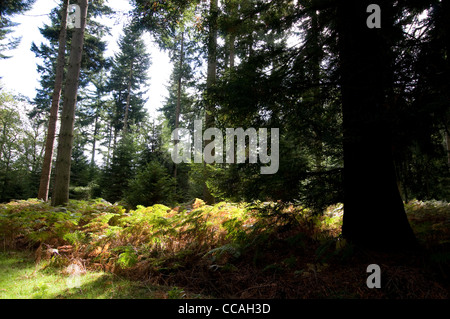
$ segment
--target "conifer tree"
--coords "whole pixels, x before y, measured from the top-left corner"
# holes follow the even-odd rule
[[[56,137],[56,126],[58,117],[60,98],[63,84],[63,80],[65,63],[66,41],[66,33],[68,13],[69,0],[64,0],[61,9],[61,23],[58,44],[59,42],[55,79],[55,83],[49,117],[47,134],[46,145],[38,194],[38,198],[47,202],[49,191],[54,145],[54,141]]]
[[[8,38],[8,36],[18,24],[11,21],[11,17],[17,14],[23,13],[27,10],[29,10],[36,0],[3,0],[0,4],[0,59],[10,58],[1,52],[14,49],[20,44],[20,38]]]
[[[120,51],[115,55],[109,83],[109,87],[113,94],[115,104],[112,125],[114,129],[114,141],[117,142],[117,135],[122,129],[125,136],[128,131],[130,124],[136,124],[142,121],[145,116],[145,111],[143,108],[146,101],[144,97],[145,91],[144,89],[149,79],[148,70],[151,64],[150,56],[146,51],[146,47],[143,38],[143,33],[132,26],[133,25],[129,25],[124,28],[124,35],[121,36],[118,42]]]
[[[86,22],[88,7],[88,0],[79,0],[78,3],[80,10],[80,19],[81,23],[79,28],[75,28],[71,45],[71,52],[69,62],[67,79],[65,84],[64,101],[61,119],[61,125],[58,142],[58,150],[55,167],[55,185],[52,197],[52,206],[58,206],[68,203],[69,197],[70,171],[74,134],[75,111],[77,100],[77,96],[79,81],[84,40],[84,33],[86,26]]]

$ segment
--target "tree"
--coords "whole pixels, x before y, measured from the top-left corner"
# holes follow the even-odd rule
[[[123,136],[114,149],[109,165],[104,168],[100,187],[101,186],[103,190],[102,195],[103,197],[112,202],[117,202],[123,199],[125,193],[129,187],[129,183],[134,177],[136,173],[137,159],[137,146],[135,133],[131,132]]]
[[[338,24],[342,99],[344,124],[344,206],[343,235],[356,244],[372,248],[393,249],[407,248],[415,244],[415,238],[407,219],[397,185],[392,154],[391,134],[389,123],[389,102],[387,98],[392,82],[392,35],[394,31],[394,13],[392,4],[388,1],[378,1],[381,8],[381,28],[368,28],[366,21],[368,17],[366,10],[372,1],[340,1],[338,5]],[[383,200],[382,208],[367,201],[368,196]]]
[[[84,32],[86,25],[86,20],[88,8],[88,0],[79,0],[81,27],[75,29],[72,40],[67,79],[65,87],[64,100],[61,121],[61,126],[58,143],[58,150],[55,168],[55,184],[52,199],[52,205],[55,206],[66,204],[69,199],[70,169],[73,141],[73,133],[75,117],[75,110],[77,99],[77,95],[81,65],[84,40]]]
[[[135,207],[138,205],[149,206],[159,203],[168,205],[172,204],[175,196],[175,178],[169,176],[165,167],[158,162],[153,160],[140,169],[136,176],[136,178],[131,180],[125,192],[125,198],[127,203]]]
[[[29,106],[28,102],[19,96],[15,96],[6,92],[0,92],[0,202],[8,201],[12,199],[24,199],[35,197],[38,184],[39,184],[39,173],[43,150],[44,141],[43,130],[43,126],[37,119],[31,120],[26,116],[26,110]]]
[[[408,21],[415,21],[414,26],[402,42],[401,63],[398,72],[401,86],[407,89],[405,93],[397,97],[399,113],[398,117],[402,119],[396,127],[398,134],[395,144],[396,167],[401,185],[402,194],[405,199],[412,198],[429,199],[440,198],[448,201],[450,197],[450,190],[449,183],[450,179],[449,160],[449,140],[450,114],[448,106],[450,101],[450,66],[448,56],[450,25],[450,7],[448,2],[433,1],[432,2],[404,3],[410,13]]]
[[[94,75],[91,81],[94,87],[94,91],[88,92],[89,107],[90,111],[87,115],[88,119],[90,119],[89,124],[93,124],[93,128],[92,133],[88,133],[91,137],[92,148],[91,149],[91,158],[90,162],[92,170],[96,165],[95,161],[97,150],[97,143],[101,138],[101,134],[103,130],[104,122],[108,119],[105,119],[105,113],[107,105],[110,101],[104,99],[107,93],[107,76],[105,72],[101,72],[95,75]]]
[[[17,26],[19,24],[11,22],[10,18],[16,14],[21,13],[25,11],[30,9],[33,4],[34,4],[35,0],[3,0],[0,4],[0,41],[5,41],[6,43],[0,43],[0,59],[10,58],[2,53],[2,52],[6,50],[11,50],[16,48],[19,44],[21,38],[13,38],[8,39],[7,35],[12,32],[12,28]]]
[[[125,136],[131,123],[139,123],[144,119],[145,115],[143,109],[145,102],[143,95],[145,92],[141,87],[147,84],[148,78],[147,72],[151,64],[151,60],[149,55],[146,51],[145,43],[142,38],[142,32],[131,26],[124,27],[124,35],[120,37],[118,42],[120,51],[115,55],[111,72],[109,87],[113,93],[115,105],[114,124],[113,122],[115,141],[119,131],[123,130]]]
[[[13,174],[13,166],[19,152],[18,147],[20,144],[20,137],[23,129],[20,127],[21,121],[19,113],[9,106],[13,101],[12,96],[2,93],[0,96],[0,200],[3,201],[12,199],[16,194],[13,184],[15,178]]]
[[[61,9],[61,23],[59,39],[59,45],[55,79],[55,83],[50,111],[45,151],[38,194],[38,198],[47,201],[48,197],[52,164],[54,146],[54,142],[56,135],[56,127],[58,116],[60,98],[63,84],[63,80],[65,63],[66,39],[66,34],[68,11],[69,0],[64,0]]]
[[[208,24],[207,56],[207,69],[206,90],[205,113],[205,129],[215,127],[215,108],[214,101],[208,96],[216,83],[217,67],[217,51],[218,23],[218,15],[219,13],[218,0],[210,0]],[[207,186],[208,174],[207,164],[204,161],[204,174],[203,197],[206,203],[213,204],[215,200]],[[205,140],[205,147],[212,143],[212,140]]]
[[[38,45],[32,43],[31,50],[36,56],[42,60],[42,63],[37,65],[37,70],[40,75],[40,88],[38,88],[34,100],[36,107],[30,112],[30,116],[49,112],[50,107],[52,104],[52,96],[54,89],[59,46],[59,38],[62,21],[62,17],[60,7],[56,7],[50,14],[50,19],[51,23],[40,28],[40,32],[47,41]],[[109,32],[109,28],[97,22],[94,18],[98,16],[111,14],[111,9],[104,4],[105,0],[96,0],[91,2],[87,18],[79,83],[81,88],[88,86],[93,76],[101,71],[108,65],[109,61],[104,56],[106,49],[106,43],[103,39],[104,35]],[[67,33],[66,47],[67,47],[65,59],[69,60],[70,49],[72,37],[72,32]],[[67,65],[63,72],[67,73]]]

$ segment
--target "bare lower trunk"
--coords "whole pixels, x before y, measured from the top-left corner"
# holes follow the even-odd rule
[[[125,110],[124,121],[124,135],[126,135],[128,131],[128,122],[129,112],[131,97],[131,89],[133,73],[133,63],[132,61],[130,69],[129,80],[127,90],[127,97]]]
[[[99,118],[98,111],[98,107],[95,115],[94,128],[93,139],[92,146],[91,165],[93,168],[95,165],[95,160],[96,146],[98,130],[98,116]]]
[[[216,80],[217,58],[217,22],[218,0],[210,0],[210,19],[209,28],[208,51],[207,83],[207,92],[215,84]],[[215,105],[207,98],[205,117],[205,128],[211,128],[215,126],[214,111]],[[208,188],[206,183],[208,176],[206,162],[204,162],[204,176],[203,195],[205,202],[210,204],[215,202],[215,200]],[[205,140],[205,148],[213,140]]]
[[[366,8],[372,2],[367,0],[343,0],[339,2],[338,15],[340,60],[342,80],[342,98],[344,126],[344,212],[342,233],[344,237],[356,244],[368,248],[385,250],[410,248],[416,244],[415,238],[407,219],[397,185],[391,146],[391,134],[387,114],[386,95],[390,89],[392,81],[390,35],[393,31],[392,3],[385,0],[379,2],[382,14],[382,29],[370,29],[366,27]],[[367,201],[367,194],[382,201],[382,205],[374,205]]]
[[[61,12],[62,17],[61,20],[61,26],[59,38],[59,46],[56,71],[55,82],[48,125],[47,137],[45,147],[45,152],[42,169],[38,194],[38,199],[46,201],[48,200],[53,153],[54,153],[54,143],[56,135],[56,126],[58,118],[59,103],[62,89],[65,60],[66,38],[67,20],[69,0],[64,0]]]
[[[450,168],[450,135],[447,129],[446,128],[445,135],[446,143],[446,147],[448,163],[448,167]]]
[[[179,126],[179,119],[181,111],[181,103],[182,81],[182,70],[183,66],[184,44],[184,32],[182,32],[181,37],[180,59],[179,64],[179,72],[180,72],[178,80],[177,97],[177,101],[175,119],[175,128],[176,130]],[[174,177],[176,181],[177,175],[177,165],[178,164],[174,163]],[[178,140],[178,136],[175,136],[176,140]]]

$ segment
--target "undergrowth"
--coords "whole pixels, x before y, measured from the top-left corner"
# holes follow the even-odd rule
[[[320,216],[300,205],[279,202],[231,203],[222,202],[213,206],[205,205],[200,199],[172,208],[160,204],[149,207],[138,206],[135,210],[127,210],[118,204],[112,204],[100,199],[87,201],[72,201],[65,207],[53,207],[41,201],[31,199],[26,201],[14,201],[0,206],[0,239],[4,251],[18,249],[30,249],[34,251],[36,261],[47,260],[55,267],[62,268],[77,262],[89,269],[124,275],[143,282],[186,287],[199,293],[218,297],[313,298],[362,297],[405,297],[401,291],[390,291],[385,293],[361,291],[366,276],[365,269],[357,275],[348,272],[353,267],[362,267],[366,260],[356,259],[356,248],[341,238],[343,204],[331,205]],[[419,239],[430,252],[428,268],[441,279],[445,277],[450,258],[449,204],[437,202],[425,203],[414,201],[405,205],[411,223]],[[433,296],[444,294],[445,289],[441,288],[427,294]],[[336,281],[339,276],[346,276],[343,281]],[[426,281],[428,277],[420,275],[421,280]],[[355,284],[354,292],[348,293]],[[354,283],[346,286],[345,281]],[[387,268],[395,266],[386,263]]]

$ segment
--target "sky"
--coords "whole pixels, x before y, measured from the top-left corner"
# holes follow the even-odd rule
[[[37,0],[31,9],[22,15],[17,15],[11,19],[19,24],[11,35],[14,37],[21,37],[20,45],[14,50],[5,53],[12,58],[0,60],[0,74],[2,87],[10,92],[23,95],[33,99],[39,86],[39,81],[40,77],[37,71],[37,64],[41,62],[30,49],[33,41],[39,46],[40,43],[46,41],[39,32],[39,28],[46,24],[51,24],[48,15],[55,6],[59,5],[60,0]],[[150,35],[146,35],[145,40],[148,52],[151,54],[152,65],[149,69],[149,90],[147,94],[148,100],[146,107],[153,118],[157,116],[157,109],[161,107],[167,95],[166,85],[168,84],[172,68],[168,54],[159,50],[158,46],[151,39]],[[113,56],[118,49],[117,40],[122,32],[122,28],[125,18],[119,18],[113,19],[103,18],[104,23],[112,27],[111,36],[104,38],[108,43],[108,49],[107,56]],[[109,0],[108,5],[116,11],[127,12],[131,7],[127,0]]]

